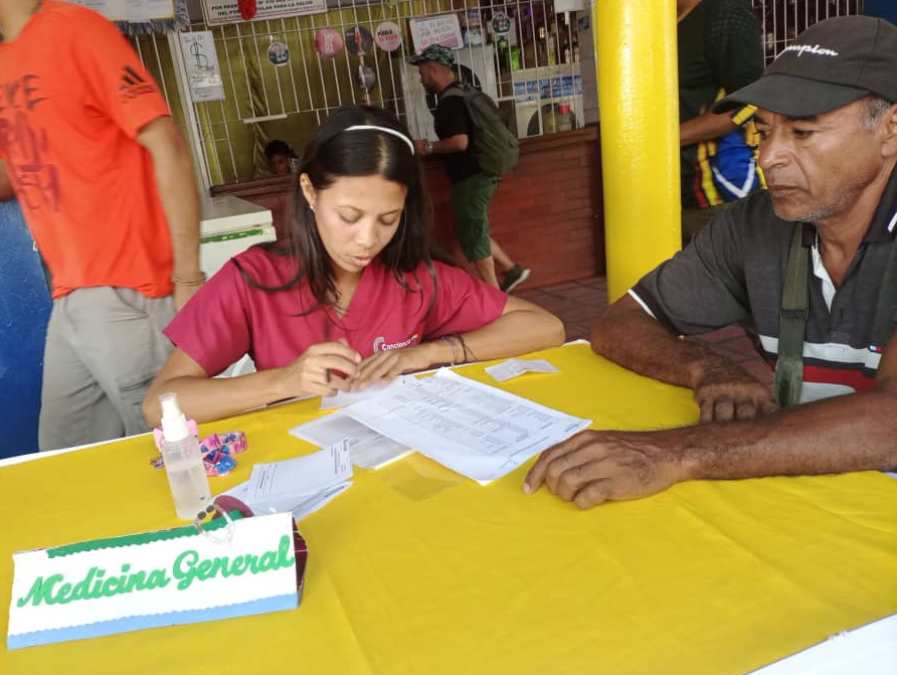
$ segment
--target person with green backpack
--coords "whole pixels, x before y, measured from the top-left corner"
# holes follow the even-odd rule
[[[505,125],[494,102],[485,94],[475,87],[459,82],[453,69],[456,63],[453,51],[440,45],[431,45],[408,61],[419,67],[422,86],[439,99],[433,118],[439,142],[423,140],[415,141],[420,155],[439,154],[452,184],[451,202],[455,218],[456,233],[462,250],[484,281],[509,293],[529,277],[531,271],[516,264],[489,234],[488,208],[503,174],[516,167],[519,156],[517,137]],[[500,284],[495,270],[496,261],[504,273]]]
[[[721,100],[716,112],[753,104],[760,141],[758,161],[769,188],[727,205],[683,250],[645,276],[592,326],[593,351],[637,373],[694,390],[698,425],[646,432],[587,430],[545,451],[526,477],[523,488],[529,494],[544,485],[555,495],[584,509],[606,501],[645,497],[687,480],[716,480],[897,470],[897,26],[866,16],[844,16],[816,23],[782,51],[761,78]],[[707,346],[681,337],[705,333],[736,323],[743,325],[774,372],[773,386]]]

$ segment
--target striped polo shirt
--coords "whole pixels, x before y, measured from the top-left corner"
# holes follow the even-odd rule
[[[693,243],[641,279],[628,293],[651,315],[679,335],[697,335],[738,322],[757,338],[762,354],[774,368],[778,353],[779,313],[788,256],[794,225],[775,216],[769,195],[764,190],[727,206],[694,238]],[[823,265],[817,243],[813,244],[809,284],[809,313],[803,350],[804,374],[801,402],[870,389],[873,385],[882,352],[893,332],[897,318],[897,303],[879,310],[879,294],[889,257],[897,255],[895,237],[897,226],[897,169],[891,177],[868,230],[840,287],[836,289]]]

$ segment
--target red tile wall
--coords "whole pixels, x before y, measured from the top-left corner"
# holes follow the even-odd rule
[[[521,159],[518,167],[504,178],[494,198],[489,212],[492,236],[516,262],[532,269],[532,277],[524,286],[531,288],[591,277],[605,272],[603,223],[601,217],[601,180],[596,129],[585,130],[523,141],[521,145]],[[434,237],[446,248],[454,251],[453,218],[449,198],[450,184],[438,159],[430,157],[425,164],[425,177],[434,211]]]

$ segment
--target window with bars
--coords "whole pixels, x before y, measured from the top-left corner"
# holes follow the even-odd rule
[[[862,0],[752,0],[752,6],[763,28],[764,55],[767,63],[771,62],[784,48],[809,26],[825,19],[845,15],[863,14]]]
[[[574,129],[584,124],[580,48],[590,51],[586,13],[556,10],[588,7],[590,3],[567,0],[395,0],[380,3],[373,0],[328,0],[328,11],[322,14],[208,26],[202,16],[193,16],[189,30],[211,30],[224,83],[225,100],[194,104],[179,85],[173,50],[181,48],[174,36],[145,35],[133,42],[147,66],[159,82],[180,125],[193,137],[206,183],[213,185],[241,182],[269,175],[263,149],[270,139],[286,140],[299,154],[306,140],[331,109],[349,103],[370,103],[392,110],[407,123],[415,137],[433,136],[431,109],[434,104],[419,85],[416,69],[406,64],[414,49],[409,22],[439,15],[456,14],[464,45],[457,53],[459,79],[475,82],[497,101],[511,126],[521,138]],[[808,26],[827,17],[862,13],[862,0],[750,0],[762,27],[767,63]],[[399,25],[402,45],[390,53],[370,43],[361,55],[344,48],[333,56],[322,56],[314,47],[323,30],[331,29],[345,42],[347,33],[358,27],[372,37],[385,21]],[[286,45],[290,57],[278,67],[267,56],[273,44]],[[507,33],[492,30],[495,19],[504,24]],[[365,69],[367,83],[361,83],[359,67]]]
[[[283,139],[300,154],[305,141],[331,109],[347,104],[373,104],[393,111],[406,122],[415,137],[434,137],[430,108],[436,103],[421,89],[416,68],[406,63],[415,50],[409,22],[439,15],[456,14],[464,47],[456,51],[459,78],[477,84],[500,105],[510,126],[522,137],[569,130],[583,125],[579,38],[574,12],[556,13],[553,0],[400,0],[378,3],[365,0],[331,0],[327,13],[211,26],[201,17],[192,17],[190,31],[211,30],[225,90],[225,100],[184,105],[184,94],[174,85],[176,67],[167,45],[177,50],[179,42],[151,35],[138,38],[135,44],[151,72],[156,76],[181,124],[194,124],[210,185],[240,182],[269,175],[263,149],[270,139]],[[369,41],[386,21],[400,27],[401,45],[390,53]],[[334,57],[320,54],[320,45],[328,28],[340,37],[345,46]],[[282,53],[284,45],[289,57],[278,66],[269,57],[269,48]],[[366,45],[363,55],[348,49],[349,43],[356,34]],[[494,18],[500,30],[492,29]]]

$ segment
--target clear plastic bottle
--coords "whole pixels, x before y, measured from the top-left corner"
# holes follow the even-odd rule
[[[210,490],[197,438],[190,430],[186,418],[177,403],[176,394],[161,394],[163,447],[162,452],[170,487],[178,517],[185,520],[191,520],[210,503]]]

